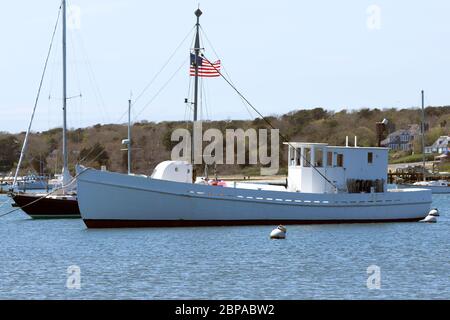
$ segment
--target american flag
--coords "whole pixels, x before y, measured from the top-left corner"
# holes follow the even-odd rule
[[[220,60],[214,61],[216,62],[211,63],[205,59],[199,56],[197,58],[198,72],[198,76],[201,77],[216,77],[220,76],[220,72],[221,64]],[[190,76],[195,76],[195,54],[191,53],[190,58]]]

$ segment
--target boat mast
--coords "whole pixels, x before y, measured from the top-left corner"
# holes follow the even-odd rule
[[[131,97],[128,101],[128,144],[127,148],[128,158],[128,173],[130,176],[131,172]]]
[[[422,89],[421,94],[421,102],[422,112],[421,131],[422,152],[423,172],[423,181],[426,181],[425,172],[426,174],[425,163],[425,120],[424,101],[424,92]]]
[[[199,33],[200,25],[199,21],[201,14],[202,16],[202,12],[199,8],[194,12],[197,18],[196,23],[196,31],[194,47],[194,63],[193,61],[194,66],[195,74],[194,72],[195,77],[194,82],[194,99],[193,108],[194,106],[193,115],[193,130],[198,117],[198,77],[199,79],[198,72],[198,64],[200,56],[200,40]],[[194,153],[194,140],[196,139],[191,139],[191,161],[193,173],[193,181],[195,181],[196,177],[194,165],[195,156]]]
[[[66,118],[67,96],[66,57],[66,0],[62,0],[62,64],[63,84],[62,82],[63,106],[63,126],[62,147],[63,155],[62,182],[63,187],[69,183],[70,175],[68,168],[68,163],[67,140],[67,122]]]
[[[202,14],[202,10],[198,9],[194,12],[197,18],[196,27],[196,32],[194,48],[194,53],[195,57],[194,64],[195,74],[194,95],[194,115],[193,122],[197,121],[198,96],[198,63],[200,52],[200,48],[199,29],[200,25],[199,23],[199,19]]]

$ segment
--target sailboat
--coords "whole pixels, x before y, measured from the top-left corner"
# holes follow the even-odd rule
[[[423,155],[422,160],[423,176],[423,180],[415,182],[411,184],[399,184],[399,186],[409,188],[425,188],[431,190],[433,194],[441,194],[450,193],[450,182],[446,180],[426,180],[425,155],[425,121],[424,98],[424,92],[422,89],[421,94],[421,103],[422,101],[421,108],[422,112],[421,127],[422,154]]]
[[[66,1],[62,0],[61,4],[62,22],[62,49],[63,99],[63,123],[62,136],[63,162],[62,173],[60,176],[60,181],[61,187],[55,191],[50,193],[36,193],[16,192],[13,190],[10,195],[15,203],[14,206],[18,206],[26,213],[33,218],[80,218],[80,213],[77,200],[76,184],[70,174],[68,167],[67,130],[66,105],[67,107],[67,83],[66,60]],[[27,140],[30,130],[32,121],[30,121],[30,125],[25,138],[14,181],[13,186],[16,185],[17,178],[20,167],[27,145]]]
[[[78,202],[82,218],[88,228],[212,226],[334,223],[395,222],[408,222],[421,220],[427,216],[432,200],[430,191],[423,189],[405,189],[387,190],[388,149],[377,147],[359,147],[341,146],[331,146],[325,143],[286,142],[288,149],[288,177],[286,186],[238,183],[224,183],[218,184],[196,183],[193,160],[168,160],[157,165],[151,176],[134,175],[102,171],[77,165]],[[191,71],[195,78],[193,110],[193,123],[197,122],[197,101],[200,51],[199,22],[202,11],[198,8],[195,12],[196,20],[196,32]]]

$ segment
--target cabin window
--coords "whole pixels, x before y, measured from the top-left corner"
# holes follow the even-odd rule
[[[311,165],[311,148],[305,148],[304,151],[304,155],[303,166],[306,167],[310,167]]]
[[[315,166],[318,167],[323,167],[323,149],[321,148],[316,148],[315,151]]]
[[[373,154],[372,152],[368,152],[368,155],[367,160],[369,164],[372,164],[373,162]]]
[[[327,151],[327,166],[330,167],[332,166],[333,162],[333,153],[329,151],[328,153]]]
[[[290,161],[290,165],[294,165],[295,163],[295,149],[292,147],[289,148]]]
[[[343,154],[337,154],[337,167],[343,167],[343,164],[344,158]]]
[[[296,166],[300,166],[301,164],[301,148],[294,149],[296,150]]]

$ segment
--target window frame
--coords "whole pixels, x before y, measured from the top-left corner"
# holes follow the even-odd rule
[[[374,156],[373,152],[368,152],[367,155],[367,162],[368,164],[372,164],[374,163],[373,159],[374,161]]]

